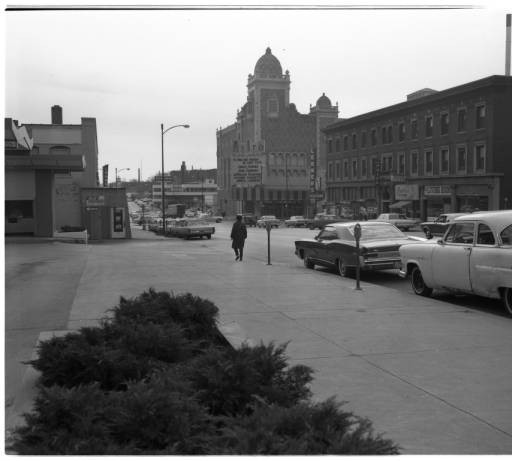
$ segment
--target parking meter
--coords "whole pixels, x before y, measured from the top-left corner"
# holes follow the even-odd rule
[[[272,227],[271,222],[267,221],[265,224],[266,229],[267,233],[268,241],[268,260],[267,265],[271,265],[270,246],[270,234]]]
[[[360,285],[360,245],[361,231],[362,233],[361,227],[359,223],[357,223],[354,227],[354,235],[356,242],[356,260],[357,258],[356,267],[356,290],[361,290]]]

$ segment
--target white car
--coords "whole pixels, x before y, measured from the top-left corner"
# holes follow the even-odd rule
[[[270,223],[271,228],[277,228],[281,225],[281,220],[277,219],[275,215],[264,215],[257,221],[256,226],[261,228],[265,228],[268,222],[269,223]]]
[[[378,216],[377,219],[371,221],[387,222],[392,224],[401,230],[408,231],[411,227],[415,227],[419,224],[420,220],[411,218],[407,218],[405,215],[396,213],[383,213]]]
[[[454,292],[474,294],[491,298],[501,298],[508,312],[512,316],[512,210],[505,211],[483,212],[460,216],[450,225],[442,239],[411,245],[404,245],[399,248],[402,268],[399,274],[403,277],[411,276],[412,288],[416,294],[429,297],[434,289],[446,289]]]

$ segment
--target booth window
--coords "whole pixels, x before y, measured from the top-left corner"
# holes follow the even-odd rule
[[[5,218],[8,223],[15,223],[19,220],[25,218],[33,218],[33,200],[5,200]]]

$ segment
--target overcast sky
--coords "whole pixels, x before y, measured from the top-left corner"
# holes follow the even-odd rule
[[[80,123],[81,117],[96,117],[98,131],[99,165],[109,164],[111,182],[114,169],[131,168],[119,175],[124,179],[136,179],[139,166],[145,179],[161,170],[160,125],[190,124],[190,129],[177,128],[165,134],[165,170],[178,169],[183,161],[195,169],[216,167],[216,128],[234,123],[237,110],[245,103],[247,95],[247,77],[268,46],[291,76],[290,102],[295,103],[299,112],[306,113],[324,91],[333,103],[339,102],[340,117],[346,118],[403,101],[409,93],[426,87],[441,90],[495,74],[505,74],[505,13],[502,3],[497,2],[493,7],[449,10],[279,11],[275,9],[263,11],[35,11],[6,13],[5,94],[5,115],[26,123],[50,123],[50,107],[56,104],[62,106],[64,123]]]

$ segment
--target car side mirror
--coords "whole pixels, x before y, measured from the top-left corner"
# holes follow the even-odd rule
[[[315,241],[316,240],[319,240],[319,234],[318,234],[314,236]]]
[[[442,245],[444,245],[444,240],[442,239],[438,239],[437,242],[437,244]]]

